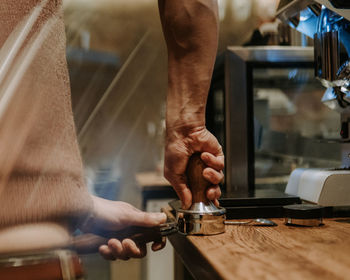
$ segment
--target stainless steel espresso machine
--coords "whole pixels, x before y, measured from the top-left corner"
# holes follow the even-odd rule
[[[350,1],[333,0],[295,0],[293,1],[281,1],[277,15],[281,19],[297,30],[314,39],[315,75],[327,89],[322,101],[332,109],[339,111],[342,115],[342,139],[345,141],[350,140],[348,131],[349,119],[350,91],[350,24]]]
[[[227,208],[242,204],[245,208],[238,214],[245,215],[248,207],[254,207],[261,202],[263,207],[259,207],[250,217],[263,215],[262,210],[275,203],[271,198],[276,198],[276,205],[290,198],[282,196],[286,194],[314,203],[325,206],[350,206],[350,1],[300,0],[281,0],[277,13],[277,17],[298,31],[313,39],[314,46],[262,46],[228,47],[221,67],[219,63],[214,75],[210,93],[213,100],[213,127],[221,128],[214,132],[224,144],[226,163],[224,193],[229,202],[221,204]],[[262,202],[257,199],[262,197],[270,199]],[[265,216],[275,217],[277,213],[270,213]],[[235,198],[244,198],[244,201],[233,201]]]
[[[278,17],[295,29],[314,39],[314,55],[315,75],[326,89],[321,101],[330,108],[338,112],[340,120],[340,137],[333,140],[341,143],[342,159],[342,165],[333,169],[297,169],[292,172],[286,189],[286,193],[300,196],[302,199],[326,206],[350,206],[350,173],[349,169],[350,163],[350,49],[350,0],[302,0],[286,1],[282,0],[277,13]]]

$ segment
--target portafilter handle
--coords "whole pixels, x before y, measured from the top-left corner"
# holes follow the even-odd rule
[[[209,204],[209,201],[206,196],[206,192],[207,188],[212,184],[206,180],[203,176],[203,170],[207,167],[200,157],[201,153],[194,153],[190,158],[187,165],[186,173],[189,187],[192,193],[192,204],[200,202],[207,204]]]

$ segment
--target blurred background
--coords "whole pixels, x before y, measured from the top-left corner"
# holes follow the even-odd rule
[[[99,1],[81,0],[64,0],[64,6],[67,41],[67,57],[71,82],[73,108],[77,131],[88,180],[92,184],[98,183],[97,189],[103,196],[125,200],[136,205],[139,201],[132,187],[136,172],[151,170],[158,170],[162,174],[164,122],[167,81],[167,63],[166,48],[162,33],[156,0],[103,0]],[[220,0],[219,4],[220,20],[220,40],[218,53],[222,53],[228,45],[241,45],[249,41],[255,29],[264,22],[272,21],[278,0]],[[110,183],[119,185],[113,191],[107,186],[105,190],[101,183],[108,184],[108,180],[114,180]],[[93,191],[97,186],[90,186]]]
[[[167,200],[159,199],[148,204],[144,201],[143,188],[149,180],[154,185],[166,184],[162,177],[165,104],[167,85],[167,55],[159,18],[157,0],[64,0],[64,12],[67,40],[67,57],[71,83],[73,108],[79,142],[85,167],[86,177],[90,191],[104,198],[125,201],[145,210],[158,211]],[[218,59],[227,46],[254,45],[309,45],[309,39],[298,37],[290,30],[280,28],[279,22],[273,19],[279,0],[219,0],[220,31]],[[143,260],[107,262],[97,255],[90,255],[83,258],[89,279],[153,279],[174,279],[177,270],[171,245],[167,244],[167,249],[156,253],[151,253]],[[275,99],[272,105],[276,112],[281,106],[288,111],[288,117],[297,111],[285,95],[279,101]],[[286,124],[280,124],[281,118],[271,116],[272,125],[278,129],[286,128]],[[312,104],[312,95],[318,103],[324,91],[316,91],[309,97],[308,104]],[[266,100],[270,98],[266,92],[261,92],[259,97]],[[337,116],[327,111],[328,117],[337,121]],[[305,127],[304,134],[311,133],[312,129]],[[318,122],[317,113],[309,116]],[[163,259],[164,266],[159,264],[158,259]],[[224,107],[219,95],[219,106]],[[320,133],[317,127],[314,134]],[[309,112],[307,108],[305,115]]]

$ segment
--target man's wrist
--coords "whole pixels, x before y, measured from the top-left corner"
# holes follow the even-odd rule
[[[181,110],[172,107],[169,103],[168,108],[166,116],[166,131],[181,131],[189,133],[197,130],[201,128],[205,127],[205,109],[199,108],[201,106],[197,106],[197,110],[196,108],[181,109]]]
[[[167,137],[174,134],[178,135],[187,136],[198,131],[205,129],[205,122],[203,121],[192,121],[194,122],[190,122],[182,123],[183,122],[169,123],[167,121],[166,128],[166,133]]]
[[[89,215],[86,218],[81,224],[79,228],[84,232],[93,232],[96,228],[96,221],[98,218],[98,205],[100,198],[94,195],[90,195],[92,200],[93,205],[92,210]]]

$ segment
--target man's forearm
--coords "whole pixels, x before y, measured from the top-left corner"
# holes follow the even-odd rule
[[[167,112],[167,129],[196,129],[205,125],[205,111],[207,96],[209,88],[217,49],[218,33],[218,25],[217,0],[159,0],[160,13],[165,37],[168,49],[168,81]]]

